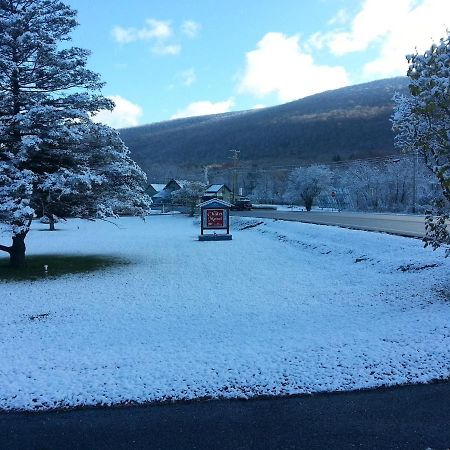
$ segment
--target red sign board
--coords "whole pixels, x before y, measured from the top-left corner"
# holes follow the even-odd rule
[[[220,228],[224,227],[224,214],[225,210],[223,209],[207,209],[206,214],[207,218],[206,225],[207,228]]]
[[[201,234],[199,237],[199,241],[227,240],[231,240],[232,238],[231,234],[229,234],[229,215],[231,204],[218,199],[211,199],[199,205],[201,209]],[[216,233],[216,230],[222,230],[226,231],[226,234],[221,233]],[[214,231],[214,233],[204,233],[205,230],[210,231]]]

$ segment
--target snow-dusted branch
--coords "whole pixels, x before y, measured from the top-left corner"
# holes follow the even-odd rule
[[[410,79],[410,96],[395,95],[394,99],[396,106],[392,119],[393,128],[396,133],[395,141],[397,146],[405,151],[415,152],[423,156],[427,165],[434,174],[440,185],[435,204],[434,210],[430,210],[426,220],[426,233],[425,244],[436,248],[442,245],[448,246],[447,255],[450,255],[450,235],[448,223],[450,212],[450,32],[446,38],[441,39],[439,44],[433,44],[431,48],[422,55],[417,53],[407,56],[409,64],[408,75]]]

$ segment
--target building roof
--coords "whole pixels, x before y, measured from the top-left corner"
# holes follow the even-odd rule
[[[175,183],[176,184],[181,188],[183,188],[187,186],[190,182],[187,180],[182,180],[172,179],[165,185],[164,189],[168,187],[171,183]]]
[[[209,200],[208,200],[197,205],[198,207],[202,208],[207,206],[212,207],[224,207],[231,208],[232,206],[232,204],[231,203],[218,199],[214,198]]]
[[[224,184],[213,184],[208,187],[205,193],[216,193],[220,191],[221,189],[225,187],[227,190],[231,192],[231,190]]]
[[[182,188],[186,187],[190,182],[187,180],[173,180]]]
[[[151,186],[155,191],[159,192],[163,190],[166,185],[167,184],[157,183],[150,183],[149,186]]]
[[[162,190],[161,190],[152,197],[154,199],[162,198],[163,199],[168,198],[170,194],[168,191]]]

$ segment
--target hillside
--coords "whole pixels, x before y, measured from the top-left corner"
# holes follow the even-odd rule
[[[334,159],[348,159],[381,156],[394,153],[393,136],[389,119],[392,112],[392,97],[395,91],[405,92],[407,88],[407,77],[398,77],[352,86],[318,94],[282,105],[255,110],[174,120],[120,130],[121,136],[132,152],[134,159],[149,171],[153,165],[192,168],[205,164],[226,162],[229,158],[229,149],[239,149],[242,163],[264,165],[311,161],[325,162]]]

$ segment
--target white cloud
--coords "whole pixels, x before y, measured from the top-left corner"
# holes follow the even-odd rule
[[[261,109],[266,108],[266,105],[262,104],[258,104],[254,105],[251,109]]]
[[[138,41],[153,41],[154,44],[151,50],[153,54],[165,56],[167,55],[174,56],[179,55],[181,51],[181,45],[168,43],[167,40],[173,36],[173,32],[170,21],[163,21],[151,18],[145,20],[145,25],[141,28],[125,28],[118,26],[114,27],[112,31],[112,35],[115,41],[122,44],[126,44]]]
[[[115,26],[112,31],[112,36],[118,43],[125,44],[137,41],[142,41],[157,40],[162,41],[168,39],[174,34],[169,21],[162,21],[150,18],[145,21],[145,25],[141,28],[124,28],[120,26]]]
[[[364,72],[367,77],[391,76],[400,74],[405,76],[408,65],[404,55],[414,53],[415,49],[420,53],[422,53],[429,48],[433,42],[438,42],[440,38],[446,36],[446,31],[450,26],[450,0],[426,0],[415,8],[410,10],[387,34],[381,46],[378,58],[366,64],[364,68]]]
[[[349,31],[339,31],[328,34],[328,45],[332,53],[336,55],[343,55],[348,53],[366,50],[369,46],[388,32],[389,30],[398,25],[399,19],[406,15],[409,9],[410,3],[414,0],[365,0],[361,11],[355,16],[351,22],[351,26]]]
[[[229,99],[221,102],[214,103],[210,101],[202,101],[194,102],[190,104],[184,109],[179,111],[170,118],[175,119],[187,117],[215,114],[229,112],[234,105],[234,98]]]
[[[185,20],[187,21],[184,21],[181,27],[181,31],[188,37],[191,38],[195,38],[198,34],[201,28],[200,24],[194,21],[190,20]]]
[[[317,32],[308,37],[308,38],[305,44],[304,45],[305,51],[309,53],[313,53],[317,50],[321,50],[325,47],[327,46],[328,37],[320,32]]]
[[[415,48],[421,53],[431,46],[432,41],[437,41],[446,34],[446,30],[450,25],[450,0],[364,0],[361,9],[351,21],[348,30],[337,29],[327,33],[315,33],[308,42],[320,50],[325,44],[334,55],[340,56],[351,53],[364,51],[370,48],[376,49],[378,53],[377,57],[365,65],[363,69],[365,78],[373,78],[385,76],[405,75],[407,67],[405,55],[413,53]]]
[[[180,75],[181,83],[185,86],[190,86],[195,82],[197,78],[196,73],[194,68],[190,68],[180,73]]]
[[[136,37],[137,35],[136,31],[137,30],[128,28],[128,29],[119,26],[115,26],[112,30],[111,34],[115,41],[119,43],[124,44],[132,42],[138,39]]]
[[[170,22],[166,21],[161,21],[151,18],[146,20],[146,26],[141,31],[141,38],[144,39],[153,39],[153,38],[162,40],[171,37],[173,33]]]
[[[289,101],[327,90],[342,87],[348,85],[348,78],[346,70],[339,66],[328,66],[316,64],[312,56],[304,51],[300,46],[298,34],[290,37],[280,33],[271,32],[265,35],[257,45],[256,49],[246,54],[246,67],[238,88],[239,93],[249,93],[261,98],[271,93],[276,93],[280,101]]]
[[[348,12],[344,9],[340,9],[336,14],[336,15],[331,18],[328,22],[328,25],[340,25],[344,24],[348,22],[350,17],[349,16]]]
[[[139,119],[143,114],[142,108],[138,105],[120,96],[108,96],[115,104],[115,107],[113,111],[102,111],[92,118],[96,122],[100,122],[108,125],[114,128],[122,128],[136,126],[139,124]]]
[[[176,56],[180,54],[181,50],[181,46],[176,44],[169,44],[171,45],[159,43],[152,48],[152,52],[155,54],[160,55],[166,56],[164,55]]]

